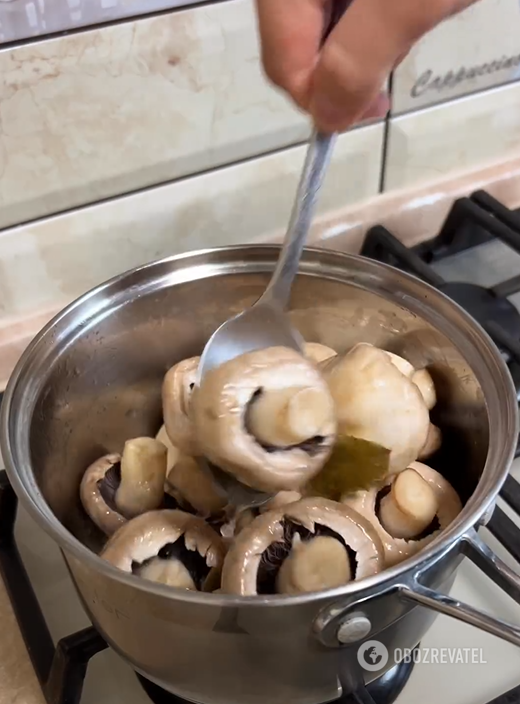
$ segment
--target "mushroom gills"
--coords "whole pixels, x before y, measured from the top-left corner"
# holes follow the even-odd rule
[[[102,498],[110,509],[116,512],[119,512],[115,499],[117,491],[121,482],[121,463],[117,462],[112,465],[105,474],[104,477],[98,480],[97,485]]]
[[[283,586],[293,569],[289,566],[282,572],[282,567],[290,558],[294,546],[299,550],[307,548],[309,543],[323,537],[329,538],[342,545],[347,557],[348,571],[344,570],[347,581],[355,579],[357,568],[356,554],[345,542],[341,536],[325,526],[317,524],[315,532],[310,531],[297,523],[284,519],[283,524],[284,533],[283,540],[273,543],[269,547],[262,555],[258,570],[257,583],[257,591],[259,595],[274,594],[278,593],[278,586]]]
[[[437,517],[438,503],[435,493],[426,481],[414,469],[407,469],[396,477],[393,483],[383,488],[377,495],[375,509],[375,513],[384,529],[388,534],[397,539],[412,540],[417,541],[425,538],[440,528],[439,522]]]
[[[267,391],[262,388],[257,389],[252,396],[247,407],[245,417],[245,429],[262,447],[267,452],[274,452],[299,448],[311,455],[316,454],[327,438],[320,433],[321,428],[327,424],[334,412],[330,398],[310,387],[308,388],[288,388],[275,391]]]
[[[184,534],[176,542],[166,544],[157,555],[142,563],[132,563],[132,573],[143,578],[169,585],[175,587],[201,591],[212,569],[207,565],[204,557],[196,550],[190,550],[185,546]]]

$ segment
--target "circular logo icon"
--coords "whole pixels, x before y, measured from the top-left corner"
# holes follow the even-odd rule
[[[373,640],[363,643],[358,649],[357,654],[358,662],[363,669],[373,672],[383,669],[387,664],[389,657],[388,651],[384,644],[378,641]]]

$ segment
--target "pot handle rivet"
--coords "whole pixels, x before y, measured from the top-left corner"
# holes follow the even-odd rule
[[[340,644],[345,645],[352,644],[366,638],[372,629],[371,621],[364,615],[358,615],[360,614],[346,617],[341,621],[337,629],[336,634],[337,639]]]

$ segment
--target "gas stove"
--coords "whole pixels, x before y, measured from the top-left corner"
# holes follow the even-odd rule
[[[87,620],[55,543],[38,529],[18,503],[4,471],[0,473],[0,571],[47,704],[180,704],[180,700],[140,677],[113,652]],[[367,232],[361,253],[412,273],[450,296],[474,316],[494,340],[508,364],[520,398],[520,214],[505,207],[483,190],[455,202],[437,238],[408,249],[391,232],[379,225]],[[478,649],[483,658],[477,663],[434,659],[402,664],[355,697],[339,699],[337,704],[439,704],[442,700],[455,704],[513,704],[520,701],[520,649],[445,616],[439,616],[421,644],[420,652],[451,649]],[[492,519],[481,534],[490,547],[515,570],[520,570],[520,465],[520,446]],[[459,569],[451,595],[503,619],[520,624],[520,607],[466,560]]]

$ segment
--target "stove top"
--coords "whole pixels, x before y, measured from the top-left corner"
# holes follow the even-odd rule
[[[0,473],[0,571],[47,704],[175,704],[181,701],[136,674],[112,651],[88,621],[77,598],[56,544],[37,528],[18,503],[4,471]],[[437,238],[408,249],[391,233],[380,225],[368,231],[361,253],[410,272],[446,293],[472,314],[492,337],[508,364],[520,398],[520,214],[509,210],[482,190],[456,201]],[[424,663],[400,665],[356,697],[338,700],[338,704],[418,704],[438,704],[443,700],[455,704],[513,704],[520,701],[520,649],[447,617],[439,616],[421,644],[422,648],[480,648],[487,664]],[[504,486],[496,510],[482,537],[513,569],[520,571],[520,483],[520,448],[510,474]],[[510,622],[520,623],[520,608],[466,560],[459,569],[451,595]]]

